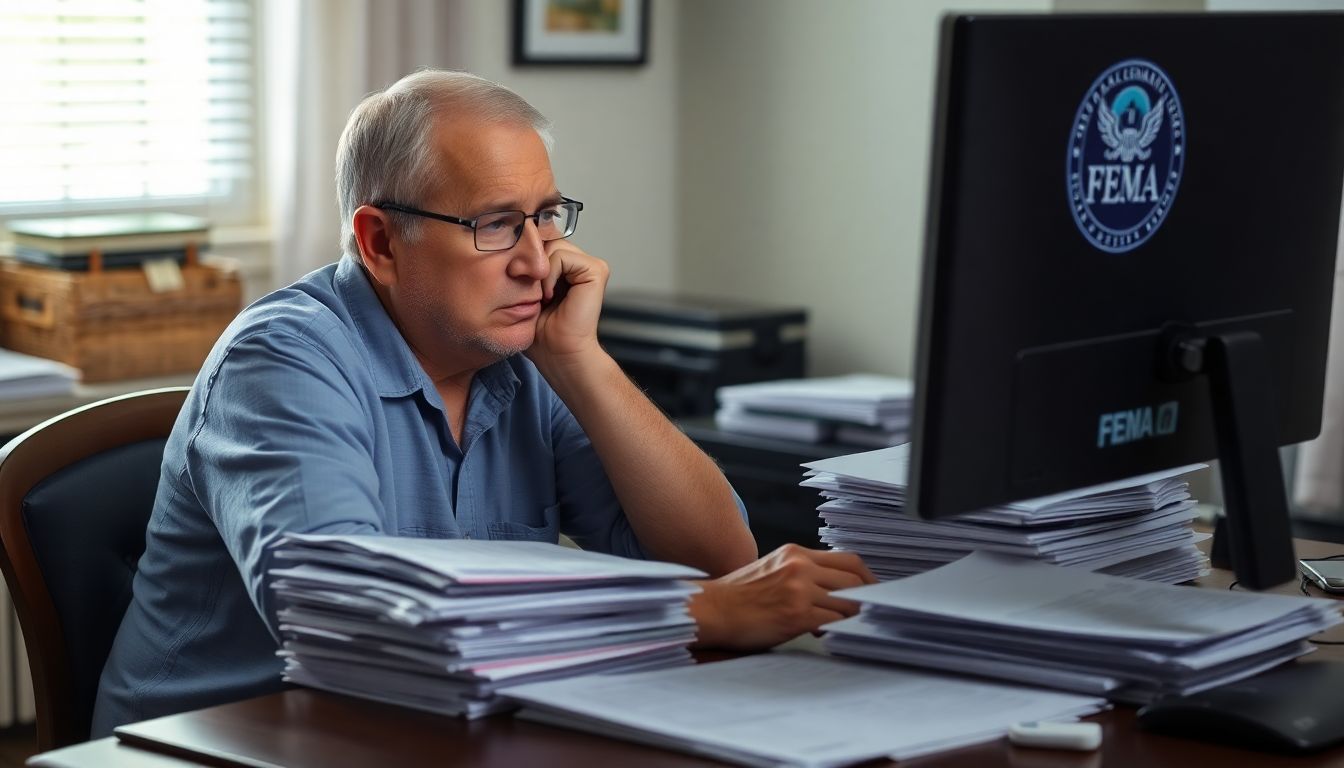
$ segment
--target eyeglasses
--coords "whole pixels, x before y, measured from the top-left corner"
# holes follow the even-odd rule
[[[475,249],[486,252],[508,250],[518,242],[527,219],[533,219],[543,241],[567,238],[575,232],[579,212],[584,208],[582,202],[562,197],[562,202],[545,207],[532,214],[517,210],[508,210],[485,213],[473,219],[466,219],[427,211],[390,202],[372,202],[373,207],[442,221],[470,228],[474,231]]]

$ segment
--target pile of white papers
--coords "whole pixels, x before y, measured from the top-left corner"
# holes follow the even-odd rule
[[[1133,703],[1145,703],[1160,695],[1193,693],[1250,676],[1313,649],[1304,639],[1341,622],[1339,603],[1325,599],[1165,585],[1051,565],[982,551],[938,569],[914,577],[839,591],[834,595],[863,603],[860,615],[827,625],[824,644],[832,653],[992,677],[1098,695]]]
[[[504,692],[527,705],[520,717],[753,766],[845,766],[878,757],[901,759],[1003,737],[1012,724],[1023,721],[1072,719],[1099,711],[1106,703],[1100,698],[1064,694],[887,668],[815,655],[775,653],[683,668],[616,676],[580,678],[510,687]]]
[[[680,579],[704,577],[700,571],[677,565],[632,560],[537,542],[452,540],[355,535],[340,536],[288,535],[275,544],[273,572],[286,681],[440,713],[477,717],[508,706],[495,692],[504,685],[600,672],[622,672],[687,664],[696,626],[687,611],[687,600],[699,588]]]
[[[1113,574],[1176,584],[1207,573],[1207,559],[1195,545],[1209,536],[1193,532],[1189,524],[1198,516],[1184,476],[1206,465],[1193,465],[1035,499],[993,507],[947,519],[925,520],[907,514],[904,507],[910,451],[907,445],[810,462],[802,486],[818,489],[826,501],[817,508],[825,524],[820,530],[820,539],[833,549],[858,553],[879,579],[897,578],[923,572],[960,558],[972,551],[994,551],[1062,565],[1080,566]]]
[[[871,447],[895,445],[908,439],[913,389],[910,380],[869,374],[856,374],[846,376],[772,381],[722,387],[716,393],[720,406],[715,415],[716,426],[725,431],[809,442],[833,441]]]
[[[0,349],[0,400],[10,400],[70,396],[74,393],[81,374],[77,369],[55,360],[24,354],[6,349]]]

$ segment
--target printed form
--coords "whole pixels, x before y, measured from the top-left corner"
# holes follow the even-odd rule
[[[807,654],[774,653],[697,666],[614,676],[592,676],[504,688],[504,695],[526,704],[521,717],[752,765],[842,766],[885,755],[900,759],[999,738],[1016,722],[1069,719],[1097,712],[1106,706],[1103,699],[936,675]]]

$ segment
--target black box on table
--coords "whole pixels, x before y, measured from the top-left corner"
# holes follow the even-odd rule
[[[633,291],[608,292],[597,331],[604,348],[670,417],[712,414],[716,408],[715,393],[720,386],[804,376],[807,314],[803,308],[772,306],[712,297]]]

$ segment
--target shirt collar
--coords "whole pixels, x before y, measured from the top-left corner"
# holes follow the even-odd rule
[[[425,372],[378,298],[361,266],[349,257],[343,257],[337,266],[334,282],[354,322],[354,329],[368,352],[373,379],[381,397],[405,396],[419,390],[434,391]]]

